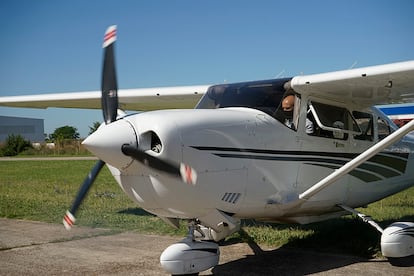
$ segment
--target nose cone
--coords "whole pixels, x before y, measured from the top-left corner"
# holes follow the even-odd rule
[[[103,161],[119,169],[127,167],[132,161],[132,159],[122,153],[121,148],[123,144],[137,145],[137,137],[132,125],[127,121],[122,119],[106,125],[102,125],[92,134],[84,140],[82,144],[90,151]]]

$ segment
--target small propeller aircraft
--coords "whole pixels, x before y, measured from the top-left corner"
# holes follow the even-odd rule
[[[71,208],[64,217],[63,223],[68,230],[75,222],[75,215],[81,203],[102,167],[106,164],[123,191],[140,206],[176,228],[180,219],[188,221],[189,236],[165,249],[160,258],[161,266],[170,274],[186,274],[202,272],[218,264],[220,252],[217,242],[240,229],[240,220],[246,218],[272,222],[308,223],[354,213],[382,233],[381,248],[384,256],[397,258],[414,255],[414,222],[397,222],[384,229],[371,219],[355,209],[414,186],[414,136],[408,133],[414,130],[414,120],[400,129],[374,105],[402,102],[414,103],[414,61],[410,61],[327,73],[229,84],[118,90],[115,70],[114,45],[116,38],[116,26],[110,26],[105,33],[102,91],[7,97],[0,97],[0,106],[45,108],[50,107],[88,108],[103,108],[104,122],[98,130],[84,140],[83,144],[100,159],[83,183]],[[147,111],[128,115],[122,110]]]

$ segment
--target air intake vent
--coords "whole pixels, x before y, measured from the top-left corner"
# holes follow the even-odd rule
[[[241,195],[241,193],[225,193],[221,200],[229,203],[236,204]]]

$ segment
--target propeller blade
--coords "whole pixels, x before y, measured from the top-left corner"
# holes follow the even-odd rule
[[[117,115],[118,103],[117,86],[117,82],[115,66],[114,47],[116,39],[116,25],[109,27],[106,31],[103,44],[104,52],[103,70],[102,77],[102,87],[101,85],[102,94],[101,101],[104,119],[105,123],[108,124],[116,120]]]
[[[104,54],[102,78],[102,84],[101,88],[102,92],[101,101],[103,114],[105,123],[108,124],[115,121],[117,117],[118,104],[117,85],[116,72],[115,67],[114,46],[116,39],[116,27],[115,25],[108,28],[105,33],[103,46],[104,50]],[[75,214],[103,166],[105,165],[105,161],[99,160],[92,169],[81,186],[70,210],[67,211],[63,219],[63,223],[66,229],[69,230],[75,222]]]
[[[75,222],[75,214],[90,188],[92,184],[95,180],[98,174],[102,168],[105,164],[105,162],[101,160],[99,160],[95,165],[86,178],[81,186],[75,199],[70,210],[67,211],[63,219],[63,223],[66,229],[69,231]]]
[[[195,185],[197,180],[197,174],[195,170],[190,166],[183,163],[178,164],[160,159],[149,154],[135,147],[125,143],[122,147],[122,152],[126,155],[131,157],[143,164],[157,170],[161,172],[167,173],[176,177],[180,177],[185,183]]]

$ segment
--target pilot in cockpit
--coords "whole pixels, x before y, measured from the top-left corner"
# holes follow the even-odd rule
[[[295,102],[295,96],[292,94],[288,94],[290,95],[285,96],[282,101],[282,105],[281,105],[284,115],[284,121],[283,123],[287,126],[292,129],[296,129],[293,118],[293,114]]]
[[[282,121],[285,125],[294,130],[296,130],[297,122],[298,118],[294,119],[295,108],[295,104],[297,100],[297,98],[294,93],[291,93],[287,92],[284,97],[281,104],[281,108],[283,112],[283,121]],[[314,131],[314,129],[313,122],[308,118],[306,118],[305,132],[310,135],[312,135]],[[300,111],[296,110],[296,114]]]

